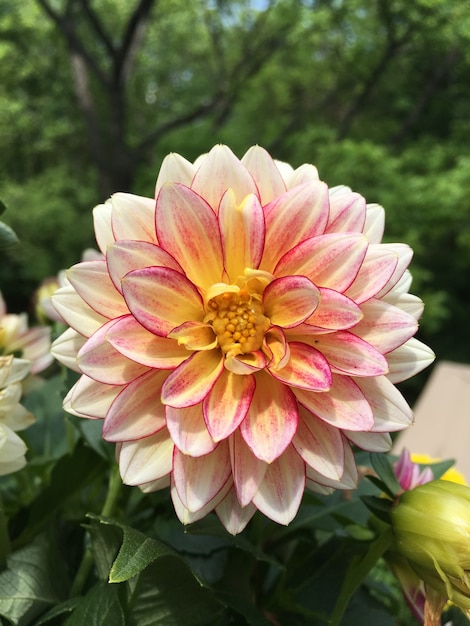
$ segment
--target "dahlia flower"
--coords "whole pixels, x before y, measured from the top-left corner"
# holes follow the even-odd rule
[[[30,363],[22,359],[15,359],[12,355],[0,357],[0,476],[14,472],[22,468],[26,463],[25,455],[26,451],[26,445],[16,432],[29,426],[34,420],[33,416],[19,403],[22,391],[20,382],[28,375],[30,368]]]
[[[53,362],[53,358],[50,352],[51,342],[51,329],[47,326],[38,326],[31,328],[28,327],[27,313],[15,314],[8,314],[4,299],[0,292],[0,355],[19,355],[23,358],[31,362],[31,374],[37,374],[43,371]]]
[[[53,295],[54,306],[70,327],[52,346],[55,357],[82,375],[65,398],[65,410],[82,418],[103,419],[103,439],[115,443],[123,482],[150,491],[170,486],[176,513],[184,523],[195,521],[214,509],[229,532],[240,533],[257,508],[274,521],[287,525],[296,514],[305,488],[321,493],[355,487],[357,476],[352,445],[377,452],[390,449],[390,433],[410,425],[413,414],[394,384],[414,374],[432,361],[432,351],[414,338],[423,302],[408,293],[411,280],[407,268],[413,253],[403,244],[381,244],[384,210],[345,187],[328,188],[311,164],[296,168],[274,160],[260,147],[251,147],[240,161],[227,147],[219,145],[192,163],[173,153],[165,158],[157,180],[154,199],[119,193],[94,209],[95,235],[104,259],[76,264],[66,273],[70,284]]]

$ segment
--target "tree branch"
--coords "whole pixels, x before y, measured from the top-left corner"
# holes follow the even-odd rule
[[[120,46],[117,53],[114,70],[114,81],[125,83],[131,74],[136,55],[141,45],[144,36],[149,16],[155,2],[155,0],[140,0],[140,1],[130,18]]]

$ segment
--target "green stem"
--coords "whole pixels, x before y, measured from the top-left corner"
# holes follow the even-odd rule
[[[70,598],[80,594],[84,587],[94,563],[94,557],[92,549],[90,545],[88,545],[84,554],[76,575],[71,587],[70,594]],[[117,465],[113,465],[111,469],[107,495],[101,511],[101,515],[109,517],[114,512],[122,483]]]

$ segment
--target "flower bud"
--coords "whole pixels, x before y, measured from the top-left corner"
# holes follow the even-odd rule
[[[391,515],[397,550],[408,562],[411,567],[426,584],[464,610],[470,609],[470,487],[445,481],[436,480],[417,487],[402,494],[398,503],[392,510]]]

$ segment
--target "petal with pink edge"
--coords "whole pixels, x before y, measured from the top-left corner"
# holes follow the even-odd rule
[[[346,186],[337,186],[329,189],[330,209],[328,224],[325,230],[326,233],[341,232],[362,232],[366,215],[366,204],[365,200],[360,194],[353,192]]]
[[[229,450],[227,442],[220,442],[214,450],[205,456],[193,457],[184,454],[175,447],[173,463],[173,475],[177,491],[183,505],[192,512],[196,512],[203,507],[219,493],[229,478],[231,471]]]
[[[290,386],[317,392],[327,392],[331,385],[332,380],[330,367],[327,360],[321,352],[314,348],[302,342],[289,342],[290,356],[289,360],[285,366],[281,368],[269,368],[270,374],[278,380]]]
[[[344,448],[344,470],[340,479],[338,480],[331,479],[321,474],[311,467],[306,466],[306,475],[307,481],[314,481],[327,487],[331,487],[335,489],[353,489],[357,487],[358,477],[359,479],[355,458],[348,440],[345,436],[342,436]]]
[[[245,268],[257,268],[260,262],[264,246],[265,226],[263,209],[257,196],[253,194],[248,195],[241,203],[237,204],[233,190],[229,189],[222,198],[219,210],[219,226],[222,239],[224,266],[230,281],[235,281],[237,277],[243,275]]]
[[[224,367],[223,357],[218,349],[215,350],[196,352],[185,361],[175,370],[171,373],[165,383],[162,393],[162,403],[178,408],[189,407],[202,401],[212,389],[217,380],[223,371]]]
[[[113,385],[122,385],[130,382],[148,370],[148,368],[132,361],[118,352],[107,340],[107,333],[117,321],[111,320],[92,335],[86,342],[77,354],[77,361],[80,371],[96,381]]]
[[[295,516],[299,508],[305,487],[305,463],[293,448],[289,446],[281,457],[272,463],[268,468],[264,479],[253,499],[253,504],[268,517],[277,523],[285,525],[289,524]]]
[[[221,145],[215,145],[203,159],[192,181],[191,188],[208,202],[212,209],[217,212],[222,197],[228,188],[232,188],[238,204],[250,193],[259,194],[253,178],[246,168],[227,146]]]
[[[80,371],[77,361],[77,354],[86,342],[86,338],[81,335],[71,328],[69,328],[53,342],[51,349],[51,354],[61,363],[67,367],[75,371],[80,372]]]
[[[402,293],[392,290],[381,298],[384,301],[392,305],[397,307],[411,315],[418,321],[424,311],[424,304],[419,297],[409,293]]]
[[[290,443],[297,427],[298,417],[297,404],[291,390],[268,375],[260,372],[256,378],[256,387],[247,416],[240,426],[242,436],[252,451],[259,459],[270,463],[280,456]]]
[[[236,535],[244,529],[257,510],[255,506],[251,503],[244,507],[242,507],[238,501],[235,489],[233,487],[221,502],[215,509],[218,516],[221,522],[228,532],[233,535]]]
[[[255,379],[252,375],[240,376],[224,370],[204,400],[203,407],[204,418],[208,430],[214,441],[220,441],[228,437],[239,425],[245,417],[250,405],[255,389]]]
[[[392,440],[389,433],[363,432],[354,432],[343,430],[344,434],[351,442],[353,444],[361,449],[373,452],[377,452],[384,453],[389,452],[392,446]]]
[[[389,292],[402,278],[413,256],[413,250],[407,244],[394,243],[396,244],[381,244],[382,248],[388,251],[392,254],[396,254],[398,259],[397,265],[393,274],[381,290],[377,293],[376,297],[380,298]]]
[[[106,203],[96,206],[93,210],[94,234],[99,248],[102,253],[106,255],[107,246],[112,243],[114,243],[114,236],[112,231],[111,222],[112,204],[110,199]]]
[[[371,244],[380,243],[383,237],[385,222],[385,212],[382,206],[375,203],[366,204],[366,218],[363,230],[364,235],[366,235]]]
[[[127,315],[120,318],[111,326],[106,335],[107,341],[122,355],[136,362],[149,367],[167,370],[175,368],[190,356],[189,352],[172,339],[161,337],[152,333],[146,329],[131,315]]]
[[[266,364],[266,356],[260,351],[255,351],[250,353],[235,355],[235,356],[228,354],[224,361],[224,366],[227,371],[237,375],[250,375],[265,368]]]
[[[286,186],[279,170],[270,154],[263,148],[259,146],[251,146],[242,158],[241,163],[245,166],[252,176],[259,191],[261,203],[265,205],[272,200],[286,191]]]
[[[299,407],[299,422],[297,430],[292,442],[295,449],[303,459],[307,465],[313,468],[321,474],[329,478],[336,480],[340,479],[344,470],[344,449],[343,442],[340,431],[313,415],[303,407]]]
[[[293,390],[299,403],[326,422],[337,428],[358,431],[371,430],[374,425],[374,416],[368,401],[356,383],[350,378],[346,376],[332,375],[332,385],[329,392],[317,393],[294,388]]]
[[[348,331],[339,331],[335,333],[325,334],[317,336],[314,342],[315,347],[322,353],[327,360],[333,372],[340,373],[345,373],[354,376],[379,376],[388,373],[388,362],[384,356],[370,344]]]
[[[263,339],[262,349],[267,359],[266,366],[275,369],[284,367],[287,363],[290,357],[290,349],[283,330],[281,328],[273,326],[266,333]]]
[[[229,440],[230,448],[230,456],[234,483],[239,503],[243,507],[248,505],[252,500],[265,476],[269,464],[256,457],[245,442],[239,431],[236,431]]]
[[[264,207],[266,223],[266,239],[261,268],[272,272],[280,258],[288,251],[304,240],[323,234],[327,222],[329,210],[328,189],[325,183],[315,180],[304,183],[294,188],[274,199],[271,203]]]
[[[320,298],[320,291],[309,279],[304,276],[286,276],[274,280],[265,289],[263,295],[263,304],[265,312],[272,324],[284,328],[291,328],[300,324],[310,317],[319,304]]]
[[[387,358],[390,370],[388,376],[389,380],[393,383],[401,382],[411,377],[424,369],[434,361],[435,355],[429,347],[415,338],[411,338],[403,345],[387,354]]]
[[[215,213],[203,198],[189,188],[182,185],[169,183],[163,186],[157,198],[156,213],[156,227],[159,244],[177,261],[184,270],[188,279],[200,287],[208,288],[212,284],[221,282],[223,274],[223,262],[222,247],[217,217]]]
[[[122,292],[121,282],[124,276],[132,271],[154,266],[166,267],[183,273],[181,268],[177,262],[163,249],[155,244],[143,241],[139,241],[123,240],[109,246],[106,259],[109,273],[112,281],[118,291]]]
[[[155,228],[155,199],[143,197],[127,193],[120,192],[113,195],[111,199],[112,203],[112,228],[116,240],[130,240],[145,241],[157,243]]]
[[[158,432],[166,426],[165,409],[160,400],[161,389],[168,372],[151,370],[130,383],[121,391],[112,404],[106,416],[103,427],[103,438],[111,442],[128,441],[145,438]]]
[[[86,337],[90,336],[109,319],[98,313],[93,309],[82,299],[70,284],[57,290],[52,296],[53,306],[65,322],[80,334]]]
[[[326,287],[341,292],[345,291],[353,282],[360,268],[366,253],[368,244],[367,240],[363,235],[346,233],[328,234],[306,240],[300,243],[284,255],[280,260],[275,269],[276,276],[297,275],[304,275],[319,287]]]
[[[166,427],[155,434],[145,438],[134,441],[127,441],[119,444],[118,453],[118,458],[121,476],[124,483],[128,485],[139,485],[158,480],[166,476],[171,472],[173,461],[173,454],[174,444],[170,437]]]
[[[207,429],[204,419],[201,402],[199,404],[185,408],[176,409],[169,406],[166,407],[166,417],[168,429],[177,448],[186,455],[197,457],[205,455],[213,451],[217,444],[211,437]]]
[[[174,480],[172,476],[171,485],[171,498],[177,515],[182,524],[191,524],[205,517],[216,507],[221,503],[233,487],[233,481],[229,478],[217,494],[201,508],[196,511],[191,511],[183,504],[176,488]]]
[[[173,329],[187,321],[202,321],[204,313],[201,296],[195,286],[181,274],[173,269],[161,267],[151,267],[130,272],[122,281],[124,297],[133,315],[147,330],[161,336],[165,336]]]
[[[366,301],[375,296],[387,285],[394,274],[398,263],[398,254],[380,244],[370,244],[362,265],[354,281],[345,294],[359,304]]]
[[[355,326],[353,332],[376,348],[380,353],[385,354],[397,348],[408,340],[416,333],[418,326],[417,322],[414,317],[394,306],[380,300],[373,299],[361,305],[361,309],[364,315],[363,319]]]
[[[383,376],[368,379],[366,378],[357,380],[357,384],[367,399],[373,412],[375,421],[373,429],[374,432],[392,432],[401,430],[412,424],[413,420],[413,414],[411,409],[399,390],[393,385],[387,377]]]
[[[196,169],[193,164],[177,153],[170,153],[164,158],[157,178],[154,197],[157,197],[161,188],[165,183],[176,182],[183,184],[189,187],[194,176]]]
[[[121,386],[107,385],[95,381],[86,376],[82,375],[80,378],[70,390],[64,400],[64,409],[69,412],[79,416],[85,416],[92,419],[104,419],[112,403],[122,388]]]
[[[188,321],[172,330],[167,336],[176,342],[178,346],[182,346],[187,350],[210,350],[216,347],[218,343],[216,336],[211,325],[202,323],[200,322]]]
[[[98,313],[109,319],[125,314],[129,312],[125,302],[121,295],[116,289],[109,276],[105,259],[101,260],[85,262],[74,265],[67,272],[67,277],[74,288],[87,304]]]
[[[306,325],[293,330],[293,332],[315,332],[315,329],[338,330],[350,328],[356,324],[362,319],[363,315],[358,305],[348,297],[334,290],[326,288],[320,288],[320,301],[318,306],[310,317],[306,319],[305,323],[313,328],[310,330]]]

